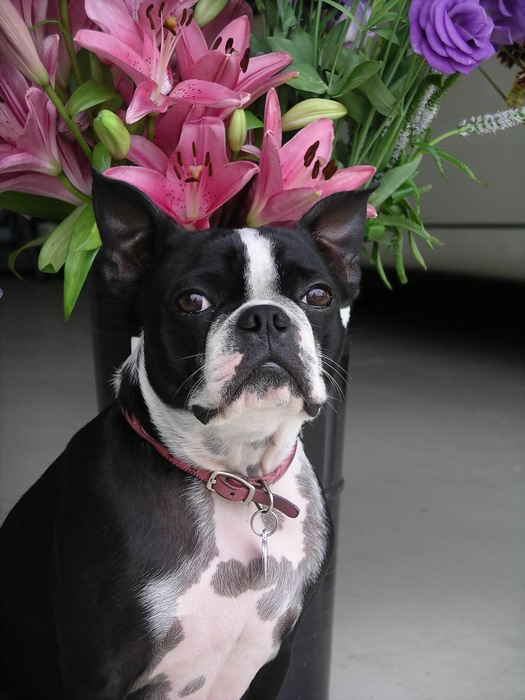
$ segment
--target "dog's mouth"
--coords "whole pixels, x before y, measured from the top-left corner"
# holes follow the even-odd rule
[[[205,407],[194,403],[191,407],[193,414],[204,424],[208,423],[244,394],[255,396],[264,404],[268,399],[268,405],[272,407],[273,396],[272,392],[284,391],[290,399],[302,399],[303,409],[309,417],[313,418],[317,415],[321,407],[318,403],[312,403],[309,399],[309,392],[306,378],[295,368],[287,366],[284,362],[278,362],[273,359],[269,359],[261,363],[240,370],[224,391],[224,399],[219,407]]]

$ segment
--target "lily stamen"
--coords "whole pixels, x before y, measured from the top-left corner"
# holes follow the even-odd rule
[[[240,62],[240,67],[242,72],[245,74],[248,68],[250,57],[250,48],[248,47],[245,52]]]
[[[328,180],[335,175],[335,174],[338,170],[338,167],[333,159],[331,159],[322,171],[323,176],[325,180]]]
[[[319,140],[315,141],[307,150],[304,155],[304,166],[309,167],[315,157],[317,151],[320,144]]]

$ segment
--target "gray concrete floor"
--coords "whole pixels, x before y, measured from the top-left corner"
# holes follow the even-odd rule
[[[346,486],[341,499],[331,700],[525,700],[525,379],[523,330],[524,286],[439,276],[414,276],[410,285],[391,294],[377,285],[373,272],[366,273],[363,294],[353,316],[345,457]],[[1,458],[0,489],[3,515],[63,448],[71,435],[94,415],[96,408],[87,307],[84,299],[66,326],[61,319],[60,289],[56,279],[22,283],[5,276],[0,281],[5,294],[0,301]]]

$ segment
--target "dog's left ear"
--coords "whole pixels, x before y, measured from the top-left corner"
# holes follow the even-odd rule
[[[113,291],[117,293],[128,285],[136,283],[153,262],[163,238],[171,227],[169,217],[152,202],[145,194],[135,187],[123,181],[106,177],[93,170],[93,185],[92,190],[95,219],[98,226],[103,244],[96,261],[99,272],[104,282],[112,287]]]
[[[377,186],[362,190],[348,191],[335,193],[320,200],[304,215],[300,221],[299,226],[311,232],[321,251],[326,261],[345,285],[349,286],[349,295],[353,297],[357,295],[360,278],[359,255],[363,241],[366,228],[366,211],[368,199]]]

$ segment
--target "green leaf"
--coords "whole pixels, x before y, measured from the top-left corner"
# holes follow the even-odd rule
[[[118,96],[115,90],[104,83],[94,80],[89,80],[77,88],[71,96],[66,105],[68,112],[73,116],[89,108]]]
[[[315,94],[325,94],[327,90],[327,86],[316,71],[311,65],[304,63],[298,63],[294,62],[287,68],[290,70],[297,70],[301,74],[296,78],[292,79],[288,84],[295,89]]]
[[[93,150],[92,163],[93,167],[100,172],[103,172],[108,169],[111,165],[111,156],[108,151],[106,147],[103,143],[99,142],[95,146]]]
[[[334,97],[339,97],[348,92],[360,86],[376,74],[379,70],[382,62],[373,60],[363,60],[347,74],[338,79],[332,87],[331,94]]]
[[[87,204],[81,204],[63,220],[47,238],[39,254],[38,265],[40,271],[48,273],[56,273],[63,267],[74,227],[79,217],[87,206]]]
[[[297,25],[298,21],[294,13],[292,5],[288,0],[277,0],[277,5],[282,28],[285,31]]]
[[[357,91],[353,91],[347,93],[338,99],[344,104],[347,109],[349,117],[359,125],[360,124],[365,121],[370,111],[370,102],[365,96]]]
[[[13,212],[22,214],[36,218],[59,221],[64,218],[73,210],[74,206],[66,202],[42,196],[17,192],[8,192],[0,193],[0,208]]]
[[[395,237],[394,242],[394,253],[395,265],[398,278],[402,284],[406,284],[408,281],[404,264],[403,253],[403,240],[404,238],[403,233],[399,232]]]
[[[247,131],[248,130],[256,129],[264,127],[264,122],[248,110],[245,110]]]
[[[414,236],[411,232],[408,232],[408,241],[410,250],[413,256],[420,266],[426,271],[427,267],[424,259],[422,255],[417,246]]]
[[[360,87],[365,93],[376,111],[385,116],[390,116],[398,111],[396,104],[396,98],[392,93],[377,75],[374,75],[364,82]]]
[[[381,258],[380,248],[378,243],[374,241],[373,248],[371,257],[371,261],[376,268],[381,279],[387,288],[391,291],[393,289],[391,284],[389,281],[384,269]]]
[[[426,230],[421,222],[415,222],[404,216],[398,215],[384,215],[380,214],[375,220],[375,223],[383,225],[388,228],[392,228],[401,231],[411,231],[424,239],[428,243],[440,245],[440,241],[429,234]]]
[[[49,233],[31,240],[15,250],[11,252],[9,256],[7,261],[8,267],[13,274],[20,279],[22,279],[21,275],[16,271],[15,266],[16,260],[20,253],[28,249],[40,246],[47,240]]]
[[[289,54],[297,63],[305,63],[311,65],[313,62],[313,40],[304,30],[299,29],[294,32],[294,41],[284,37],[271,36],[267,38],[267,42],[272,51],[284,52]]]
[[[370,203],[377,208],[389,197],[393,194],[414,175],[422,159],[422,155],[418,154],[412,161],[387,171],[382,178],[380,186],[370,197]]]
[[[87,204],[74,226],[66,257],[64,269],[64,314],[66,321],[70,316],[101,244],[100,236],[96,224],[92,206]]]
[[[480,185],[485,184],[479,180],[472,170],[464,163],[456,157],[449,153],[440,149],[436,149],[440,157],[444,160],[452,164],[462,172],[470,179]]]
[[[398,35],[394,33],[393,28],[378,28],[374,29],[374,33],[380,37],[385,39],[396,46],[400,46],[400,41]]]
[[[382,240],[385,234],[386,230],[385,226],[381,225],[376,225],[373,219],[374,223],[368,223],[367,227],[366,236],[367,241],[378,241]]]

